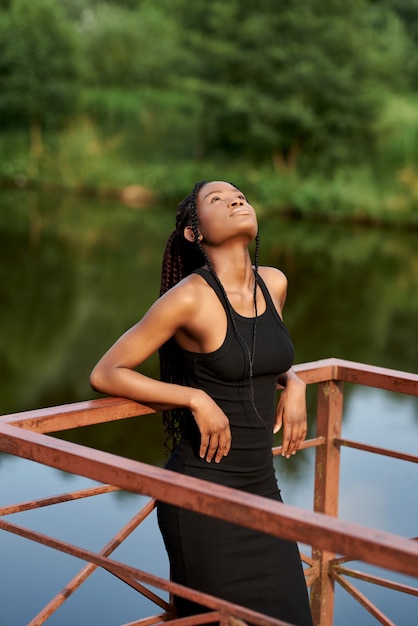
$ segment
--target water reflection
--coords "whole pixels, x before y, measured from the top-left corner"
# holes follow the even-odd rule
[[[0,372],[3,384],[0,388],[0,413],[4,413],[98,397],[89,388],[88,377],[94,363],[123,330],[135,323],[158,295],[161,254],[168,235],[172,229],[174,214],[163,207],[137,211],[116,203],[63,196],[46,196],[32,193],[4,192],[0,196]],[[279,266],[289,277],[289,291],[284,316],[294,338],[297,363],[332,356],[409,371],[417,371],[418,320],[418,279],[417,234],[336,225],[294,223],[260,217],[261,263]],[[405,520],[417,518],[418,510],[411,511],[410,496],[418,488],[416,468],[382,470],[378,464],[360,471],[356,452],[350,452],[343,470],[341,512],[344,518],[413,535]],[[345,436],[367,440],[375,444],[416,452],[418,437],[418,404],[416,400],[347,386],[345,397]],[[161,420],[155,415],[81,429],[60,435],[86,445],[160,465],[164,462]],[[51,493],[74,489],[75,478],[43,468],[40,474],[27,469],[27,462],[0,455],[2,474],[1,499],[8,503],[47,495],[51,479]],[[287,463],[277,459],[279,480],[286,502],[312,508],[313,451],[306,451]],[[103,517],[113,528],[106,527],[102,544],[106,542],[125,507],[131,512],[140,505],[136,496],[109,495],[106,506],[83,509],[97,529]],[[338,625],[349,625],[356,619],[357,612],[342,597],[339,604]],[[26,567],[22,540],[2,539],[2,545],[18,550],[15,589],[19,572]],[[84,591],[70,605],[68,617],[50,621],[61,625],[80,622],[79,603]],[[30,616],[52,596],[52,590],[34,587]],[[137,618],[137,598],[126,598],[120,589],[117,604],[128,603],[130,619]],[[64,519],[37,512],[33,518],[59,528]],[[310,431],[314,430],[315,390],[309,390]],[[6,623],[25,624],[25,616],[9,622],[10,608],[1,608],[0,619]],[[102,598],[107,582],[100,573],[100,589],[90,587],[90,594]],[[110,611],[99,618],[101,624],[118,622]],[[155,357],[144,368],[151,375],[158,373]],[[30,589],[30,577],[36,577],[40,567],[34,566],[25,586]],[[159,566],[166,567],[160,548],[156,548]],[[39,549],[30,548],[36,563],[40,563]],[[370,624],[361,608],[360,624]],[[54,573],[58,564],[53,556],[49,565]],[[406,626],[411,612],[403,607]],[[399,511],[408,509],[408,516],[399,516]],[[134,563],[137,547],[130,552]],[[375,496],[372,507],[368,495]],[[151,543],[154,530],[148,530]]]
[[[0,220],[1,369],[7,383],[0,395],[1,411],[12,411],[93,397],[88,382],[88,373],[97,359],[117,336],[139,318],[158,294],[161,256],[165,241],[172,228],[173,214],[163,208],[136,210],[115,203],[79,198],[3,192],[0,200],[2,208]],[[284,270],[289,279],[289,293],[284,315],[294,338],[298,362],[333,356],[411,371],[417,371],[418,320],[418,274],[417,235],[413,233],[366,229],[337,225],[291,223],[260,216],[261,263],[276,265]],[[156,360],[148,365],[149,371],[156,372]]]
[[[0,535],[0,550],[3,568],[7,575],[2,577],[0,601],[0,623],[5,626],[25,626],[84,566],[79,560],[2,531]],[[137,512],[145,503],[147,498],[118,492],[13,515],[10,521],[93,551],[100,551],[108,542]],[[98,569],[64,604],[46,623],[58,626],[73,626],[77,624],[109,626],[130,622],[142,615],[151,615],[156,610],[154,605],[107,572]],[[93,486],[93,481],[54,470],[38,464],[2,455],[2,470],[0,476],[0,504],[24,501]],[[168,564],[154,513],[113,553],[112,558],[164,577],[168,577]]]
[[[268,224],[264,236],[268,263],[284,268],[289,280],[289,295],[285,313],[296,339],[298,361],[304,361],[333,356],[408,371],[417,371],[418,361],[418,289],[418,237],[416,233],[396,232],[390,230],[349,227],[344,225],[298,224],[277,223]]]

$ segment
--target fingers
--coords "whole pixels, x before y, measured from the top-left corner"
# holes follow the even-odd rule
[[[229,452],[231,447],[232,436],[231,438],[231,432],[228,423],[228,427],[219,436],[217,449],[215,457],[215,463],[219,463],[222,459],[225,455],[226,457]]]
[[[201,433],[201,440],[199,454],[201,458],[205,458],[205,456],[208,450],[210,440],[210,436]]]
[[[282,450],[281,454],[287,458],[290,458],[291,455],[295,455],[298,450],[305,439],[307,430],[306,427],[306,423],[305,421],[297,425],[285,425],[283,433]]]
[[[273,429],[273,434],[277,434],[280,430],[282,426],[283,420],[282,412],[279,409],[276,414],[276,417]]]
[[[210,434],[201,434],[201,442],[199,454],[201,458],[205,458],[207,462],[211,462],[213,458],[217,464],[222,460],[222,458],[229,453],[231,445],[231,434],[229,426],[222,431]]]
[[[219,455],[218,448],[219,437],[218,434],[212,434],[211,436],[207,435],[201,437],[200,456],[201,458],[205,458],[207,462],[211,462],[211,461],[216,453],[215,462]]]

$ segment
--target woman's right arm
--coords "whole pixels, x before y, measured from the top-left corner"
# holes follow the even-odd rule
[[[90,382],[94,389],[112,396],[125,397],[145,404],[174,407],[186,407],[192,412],[201,434],[200,456],[209,462],[213,459],[218,462],[229,453],[231,442],[231,436],[228,419],[218,405],[202,390],[195,388],[159,381],[134,370],[156,351],[181,328],[184,328],[193,313],[193,308],[198,305],[197,299],[191,289],[178,285],[159,299],[139,322],[120,337],[99,361],[91,373]]]

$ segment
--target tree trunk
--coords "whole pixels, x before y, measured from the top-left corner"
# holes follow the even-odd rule
[[[39,162],[43,152],[43,148],[42,133],[41,123],[38,117],[32,117],[30,124],[30,144],[29,148],[30,154],[29,177],[33,178],[37,176],[39,168]]]

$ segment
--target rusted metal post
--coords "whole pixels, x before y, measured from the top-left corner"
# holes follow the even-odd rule
[[[314,499],[314,511],[337,517],[338,513],[338,500],[340,465],[340,447],[335,444],[335,440],[341,437],[343,402],[343,382],[331,380],[318,384],[317,416],[316,433],[317,437],[322,436],[326,442],[316,449]],[[325,550],[314,548],[312,553],[313,559],[319,563],[319,576],[313,584],[311,590],[311,604],[314,622],[315,626],[332,626],[333,622],[334,602],[334,582],[329,571],[329,565],[335,554]]]

